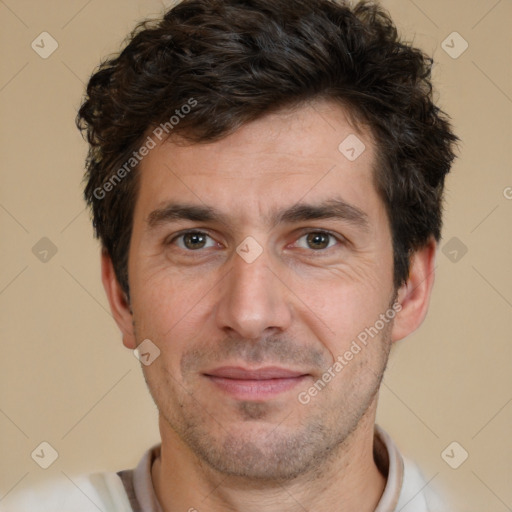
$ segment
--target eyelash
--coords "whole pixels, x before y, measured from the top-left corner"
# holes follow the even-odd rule
[[[301,233],[301,236],[296,240],[299,240],[310,234],[319,234],[326,235],[332,239],[334,239],[341,245],[346,245],[346,239],[340,235],[335,235],[329,231],[318,229],[313,229]],[[167,245],[172,245],[177,240],[187,235],[194,234],[201,235],[205,235],[213,240],[213,239],[207,232],[196,230],[188,230],[180,233],[176,235],[172,238],[164,243]],[[314,249],[310,249],[312,253],[325,253],[334,247],[327,247],[327,248],[315,250]],[[198,249],[194,250],[178,248],[186,252],[192,253],[197,252],[201,252],[202,249]]]

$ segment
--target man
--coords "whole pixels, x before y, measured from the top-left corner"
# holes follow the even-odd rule
[[[378,392],[392,344],[414,331],[424,320],[434,279],[435,252],[440,239],[443,184],[452,162],[455,139],[446,116],[433,104],[430,79],[431,59],[399,39],[390,17],[379,6],[363,2],[353,7],[330,0],[185,0],[167,12],[163,19],[139,26],[122,52],[107,62],[91,77],[77,121],[90,143],[85,194],[102,247],[102,280],[125,346],[137,352],[150,393],[158,408],[162,442],[147,451],[136,469],[84,476],[79,488],[89,501],[68,503],[75,511],[87,509],[151,511],[323,511],[341,512],[438,511],[441,505],[414,464],[403,458],[388,435],[375,422]]]

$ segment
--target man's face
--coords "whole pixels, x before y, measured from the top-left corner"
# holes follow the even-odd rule
[[[228,474],[262,478],[292,478],[316,466],[346,440],[362,419],[375,412],[377,392],[390,349],[392,322],[388,322],[357,351],[352,343],[366,329],[373,327],[394,301],[392,241],[385,208],[375,189],[371,175],[376,153],[368,133],[356,133],[367,149],[351,162],[352,152],[339,144],[355,132],[338,105],[320,102],[294,111],[275,114],[246,125],[225,139],[211,144],[180,145],[170,142],[158,145],[142,162],[129,259],[130,294],[137,344],[148,338],[160,349],[160,355],[151,365],[143,367],[145,378],[166,426],[168,438],[190,449],[211,467]],[[336,201],[345,203],[334,217],[318,218],[301,205],[332,208]],[[211,209],[211,217],[184,218],[177,205]],[[309,389],[331,368],[331,378],[316,393]],[[352,347],[353,357],[334,369],[332,365]]]

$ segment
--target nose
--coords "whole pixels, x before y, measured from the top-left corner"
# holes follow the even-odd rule
[[[227,333],[232,335],[234,330],[241,338],[254,340],[263,338],[263,336],[286,330],[290,325],[292,316],[290,308],[290,292],[285,283],[284,276],[280,276],[278,271],[269,259],[265,250],[256,260],[249,263],[236,253],[233,255],[230,271],[222,283],[222,293],[216,309],[216,319],[218,327]]]

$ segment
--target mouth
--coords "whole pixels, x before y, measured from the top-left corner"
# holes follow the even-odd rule
[[[249,369],[241,367],[227,366],[209,371],[203,374],[210,382],[220,390],[237,400],[265,400],[269,399],[294,388],[303,382],[310,374],[284,368],[276,367],[267,367],[256,369]]]

